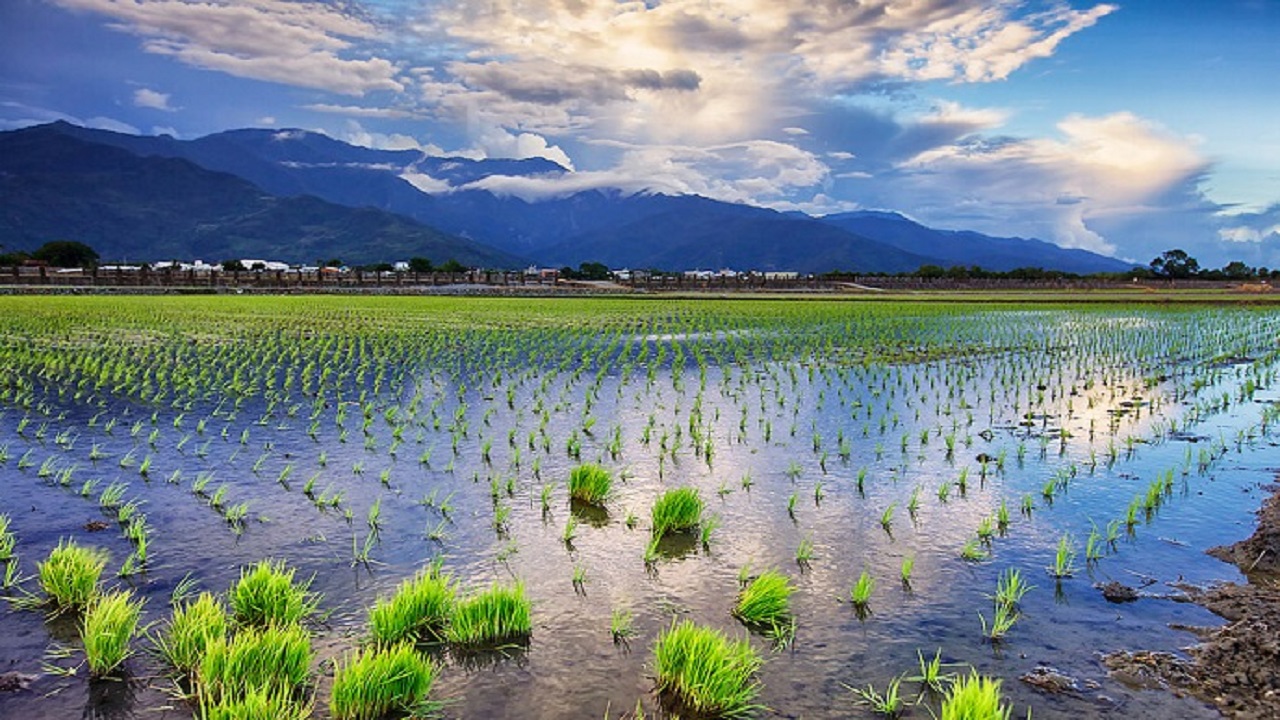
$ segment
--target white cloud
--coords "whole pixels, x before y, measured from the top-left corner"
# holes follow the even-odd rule
[[[1068,247],[1078,247],[1112,254],[1117,246],[1092,227],[1101,219],[1130,218],[1160,211],[1171,193],[1197,183],[1211,165],[1200,153],[1194,139],[1182,137],[1128,112],[1099,117],[1071,116],[1058,123],[1061,138],[989,141],[975,136],[958,143],[927,150],[900,164],[892,206],[917,207],[923,216],[932,220],[963,217],[978,229],[1012,232],[1041,237]]]
[[[140,88],[134,91],[133,101],[135,106],[154,109],[169,112],[176,111],[177,108],[172,107],[169,103],[171,95],[146,88]]]
[[[553,161],[569,170],[574,170],[574,164],[567,154],[558,146],[550,145],[546,139],[540,135],[528,132],[514,134],[498,127],[491,127],[478,138],[478,148],[485,157],[494,157],[519,159],[542,158]]]
[[[422,151],[427,150],[416,139],[407,135],[396,133],[385,134],[366,130],[357,120],[347,120],[345,132],[341,134],[340,139],[351,144],[375,149],[388,150],[405,150],[409,149]]]
[[[695,194],[730,202],[748,202],[770,205],[790,206],[792,192],[822,183],[828,173],[827,167],[813,155],[791,145],[770,141],[749,141],[708,147],[677,145],[636,145],[613,142],[599,143],[621,151],[620,159],[611,169],[600,171],[581,171],[543,177],[490,176],[465,187],[469,189],[484,189],[529,200],[564,196],[589,189],[617,188],[629,193],[652,192],[674,195]]]
[[[119,133],[135,135],[141,134],[141,131],[136,127],[127,123],[112,118],[101,116],[94,116],[86,119],[77,123],[92,128],[106,130]],[[72,122],[77,122],[73,118]]]
[[[403,91],[394,63],[379,57],[343,57],[353,53],[353,41],[376,39],[378,31],[371,23],[342,12],[337,6],[318,2],[273,0],[53,0],[66,8],[103,14],[115,20],[117,28],[143,37],[143,48],[149,52],[172,56],[187,64],[247,78],[325,90],[346,95],[359,95],[378,90]]]
[[[314,103],[301,106],[305,110],[322,113],[343,115],[353,117],[391,119],[402,119],[415,117],[416,113],[410,110],[391,107],[374,107],[339,105],[323,103]]]

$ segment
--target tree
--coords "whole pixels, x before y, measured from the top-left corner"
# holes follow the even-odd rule
[[[1151,261],[1150,266],[1154,274],[1161,277],[1172,279],[1184,279],[1196,276],[1200,270],[1198,262],[1181,249],[1174,249],[1166,251]]]
[[[1253,268],[1241,261],[1232,261],[1222,268],[1221,272],[1227,279],[1236,280],[1248,280],[1257,277],[1257,271]]]
[[[596,262],[584,262],[579,265],[577,274],[581,279],[598,281],[603,280],[608,280],[611,275],[608,267],[602,263]]]
[[[443,263],[439,268],[441,272],[450,273],[459,273],[466,272],[467,268],[457,261],[456,259],[450,258]]]
[[[246,271],[246,269],[239,259],[230,259],[222,261],[222,267],[225,272],[237,272]]]
[[[428,258],[420,257],[413,257],[408,260],[409,270],[416,273],[429,273],[433,271],[433,264]]]
[[[46,243],[33,253],[31,257],[56,267],[92,267],[96,265],[99,259],[98,253],[91,247],[83,243],[76,241],[59,240]]]

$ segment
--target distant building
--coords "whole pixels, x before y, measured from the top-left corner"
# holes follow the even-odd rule
[[[778,281],[795,280],[799,278],[799,273],[795,271],[767,271],[763,274],[767,281]]]

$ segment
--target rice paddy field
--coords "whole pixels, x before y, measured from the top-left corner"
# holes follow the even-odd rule
[[[213,297],[0,297],[0,594],[0,671],[33,675],[26,690],[0,693],[0,718],[357,718],[429,712],[445,718],[878,717],[897,709],[910,717],[949,717],[961,701],[1019,717],[1214,718],[1203,703],[1109,679],[1097,655],[1124,648],[1176,651],[1195,637],[1170,627],[1221,624],[1170,586],[1240,579],[1235,568],[1204,555],[1204,548],[1244,538],[1276,469],[1280,312],[1267,306],[735,300]],[[1078,679],[1078,691],[1050,696],[1017,680],[1040,664]],[[1138,602],[1109,604],[1094,585],[1112,580],[1143,589]]]

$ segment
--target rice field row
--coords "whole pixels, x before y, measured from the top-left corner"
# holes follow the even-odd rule
[[[187,714],[230,718],[251,705],[287,717],[366,717],[428,707],[449,717],[663,716],[688,710],[714,715],[844,717],[907,710],[932,658],[969,667],[921,695],[916,713],[948,712],[951,694],[1038,716],[1077,715],[1083,706],[1040,698],[1012,681],[1038,653],[1085,674],[1104,641],[1178,641],[1163,625],[1196,612],[1166,605],[1128,618],[1118,633],[1098,628],[1107,613],[1091,582],[1140,574],[1205,582],[1226,572],[1191,554],[1224,534],[1223,518],[1247,518],[1250,489],[1275,438],[1278,312],[1235,307],[987,306],[829,302],[343,298],[94,298],[0,298],[0,514],[0,557],[11,602],[0,629],[24,629],[4,654],[49,670],[48,683],[85,687],[70,671],[88,660],[86,676],[173,676]],[[182,613],[203,613],[224,653],[248,653],[260,619],[207,619],[236,606],[237,589],[256,572],[306,588],[287,621],[299,649],[291,679],[223,687],[207,646],[185,652],[184,666],[142,651],[187,642],[138,628],[154,622],[172,631]],[[44,570],[68,544],[82,549],[101,575],[75,602],[51,601]],[[1141,716],[1191,712],[1188,704],[1107,688]],[[62,717],[72,692],[49,701],[0,696],[0,706],[34,717]],[[134,680],[126,705],[136,711],[164,704],[164,682]],[[374,677],[416,677],[391,698],[364,696]],[[88,661],[94,636],[108,638],[105,662]],[[84,633],[96,609],[113,632]],[[701,698],[689,673],[723,689]]]

